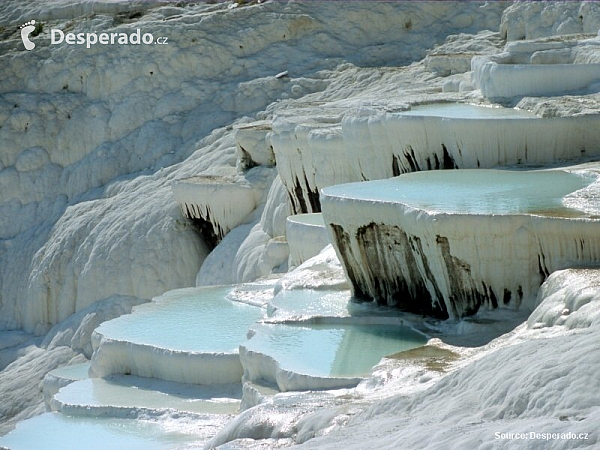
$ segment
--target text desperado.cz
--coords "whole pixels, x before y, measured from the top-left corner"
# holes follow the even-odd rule
[[[65,34],[61,29],[51,29],[51,45],[55,45],[63,43],[70,45],[84,45],[88,48],[95,44],[108,45],[120,44],[121,45],[138,45],[142,44],[149,45],[154,43],[156,44],[165,45],[169,42],[167,37],[159,37],[155,39],[151,33],[145,33],[142,35],[140,29],[136,29],[136,31],[130,34],[113,32],[109,33],[69,33]]]

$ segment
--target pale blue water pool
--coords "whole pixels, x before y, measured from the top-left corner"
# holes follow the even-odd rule
[[[233,301],[226,298],[234,286],[183,289],[169,292],[154,301],[135,308],[134,313],[104,323],[96,330],[108,338],[173,350],[195,352],[237,352],[239,344],[245,340],[247,330],[253,323],[262,318],[264,312],[261,308]]]
[[[235,414],[238,410],[242,393],[242,384],[220,385],[191,385],[171,382],[149,378],[117,375],[106,378],[93,378],[77,381],[61,389],[54,397],[60,405],[57,410],[61,410],[63,405],[68,405],[69,413],[75,414],[74,407],[86,413],[91,410],[96,410],[103,416],[123,417],[123,409],[133,410],[140,409],[161,410],[170,409],[184,412],[218,414]]]
[[[429,116],[451,118],[478,119],[485,119],[512,118],[516,119],[533,118],[538,117],[529,111],[509,108],[472,105],[459,103],[433,103],[429,104],[414,106],[409,110],[400,112],[401,115],[416,116]]]
[[[303,289],[295,290],[283,290],[278,293],[269,304],[267,310],[269,316],[280,315],[315,316],[348,316],[348,303],[351,299],[351,295],[350,291],[334,291]]]
[[[0,438],[0,445],[15,450],[124,450],[159,450],[176,449],[195,441],[199,438],[194,435],[166,429],[158,423],[135,420],[71,417],[57,413],[47,413],[19,423],[16,429]]]
[[[385,356],[424,345],[427,341],[426,337],[410,328],[397,325],[359,324],[265,324],[256,328],[257,332],[244,346],[250,350],[265,354],[278,361],[281,368],[297,373],[321,377],[360,377],[368,375],[371,369]]]
[[[552,171],[517,171],[466,169],[460,170],[416,172],[389,179],[333,186],[323,189],[324,195],[370,201],[393,202],[431,211],[473,214],[529,214],[538,213],[546,215],[576,213],[576,208],[565,206],[563,200],[567,195],[586,187],[595,181],[596,177],[576,174],[558,170]],[[577,206],[574,202],[569,206]]]
[[[61,367],[51,371],[50,374],[58,378],[69,380],[74,380],[74,381],[87,379],[90,366],[89,362],[84,363],[66,366]]]

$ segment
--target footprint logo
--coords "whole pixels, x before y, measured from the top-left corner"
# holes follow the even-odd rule
[[[32,20],[20,26],[21,32],[21,37],[26,50],[31,50],[35,48],[35,43],[30,40],[29,36],[35,29],[35,20]]]

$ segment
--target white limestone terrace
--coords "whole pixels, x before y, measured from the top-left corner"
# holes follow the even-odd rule
[[[539,165],[600,156],[600,113],[592,111],[566,117],[541,117],[524,109],[485,104],[469,104],[464,97],[457,103],[447,94],[441,97],[444,101],[431,101],[436,97],[413,93],[405,100],[416,102],[411,105],[355,105],[350,110],[337,104],[323,106],[316,117],[306,118],[312,107],[282,114],[276,117],[271,138],[277,159],[279,173],[286,187],[295,211],[318,212],[321,208],[318,193],[322,188],[347,182],[382,179],[414,171],[465,168],[491,168],[516,164]]]
[[[599,8],[595,2],[566,2],[555,5],[532,2],[513,4],[504,11],[500,28],[500,35],[508,41],[503,52],[474,57],[472,61],[472,81],[485,97],[508,101],[512,98],[526,96],[563,96],[569,92],[578,91],[589,94],[598,92],[600,86],[597,74],[600,57],[598,33],[600,29]]]
[[[521,171],[473,170],[431,171],[406,174],[392,179],[333,186],[322,190],[323,215],[337,252],[351,281],[355,296],[402,308],[412,312],[454,319],[477,312],[480,308],[489,309],[504,307],[532,310],[539,286],[554,270],[600,263],[600,221],[598,164],[591,164],[564,170]]]
[[[353,387],[370,377],[374,367],[386,356],[424,345],[427,341],[427,335],[411,327],[415,324],[413,318],[401,316],[397,309],[364,307],[354,302],[350,290],[337,288],[295,289],[286,283],[287,288],[281,288],[283,282],[267,305],[267,317],[251,326],[246,341],[240,344],[240,359],[243,367],[244,397],[242,404],[247,407],[262,403],[277,392],[338,389]],[[300,267],[298,276],[303,277]]]
[[[45,377],[43,382],[44,396],[48,410],[57,411],[70,416],[129,418],[151,415],[158,416],[173,412],[187,413],[196,415],[205,414],[235,414],[239,409],[242,396],[241,383],[208,385],[203,386],[178,383],[129,375],[114,375],[104,378],[89,378],[90,363],[84,363],[75,365],[62,367],[51,372]]]
[[[583,92],[592,93],[600,91],[600,37],[595,35],[569,37],[549,38],[540,41],[508,42],[503,53],[473,57],[471,64],[473,85],[479,89],[484,97],[497,101],[506,101],[515,97],[563,95],[570,93]]]
[[[289,267],[296,267],[311,258],[315,256],[329,244],[329,239],[321,213],[312,213],[310,214],[297,214],[288,217],[286,223],[286,237],[290,251]]]
[[[158,416],[175,412],[195,416],[225,414],[230,416],[238,412],[242,395],[241,383],[204,386],[184,384],[133,376],[116,375],[105,378],[91,378],[76,381],[62,388],[53,397],[50,403],[50,409],[69,416],[128,418],[130,419],[147,415]]]
[[[248,327],[263,316],[262,308],[232,301],[226,298],[232,287],[218,287],[192,288],[170,291],[151,302],[137,307],[133,313],[104,323],[97,328],[92,336],[93,351],[90,374],[95,377],[104,377],[114,374],[128,374],[182,383],[197,384],[223,384],[239,382],[243,374],[238,353],[238,346],[244,339]]]
[[[597,156],[600,147],[599,114],[593,80],[599,76],[597,26],[598,5],[593,3],[567,4],[563,10],[550,5],[516,4],[508,9],[499,33],[489,32],[449,37],[445,43],[429,51],[421,66],[413,64],[406,72],[412,71],[410,79],[402,73],[378,74],[382,79],[396,77],[396,86],[402,90],[402,99],[381,82],[379,95],[373,95],[366,83],[359,99],[351,92],[346,98],[322,103],[314,94],[289,109],[279,109],[274,119],[272,141],[281,178],[286,186],[295,212],[320,212],[318,189],[345,182],[379,179],[417,170],[441,168],[491,168],[514,164],[546,164]],[[489,93],[478,80],[478,61],[489,61],[497,58],[540,65],[544,77],[514,74],[501,83],[508,89],[518,89],[523,82],[540,91],[507,92],[498,99],[506,105],[519,107],[520,113],[510,108],[515,117],[488,116],[483,109],[480,118],[470,114],[466,105],[463,112],[441,105],[438,114],[423,104],[456,102],[491,107],[501,106],[485,100]],[[421,118],[403,118],[403,112],[411,108],[422,112]],[[556,76],[551,64],[561,62],[559,69],[569,71],[569,76]],[[560,96],[536,100],[526,95],[556,95]],[[426,79],[424,73],[441,75],[440,81]],[[518,14],[528,15],[529,24],[524,24]],[[532,28],[521,36],[520,26]],[[543,10],[545,20],[539,23],[539,13]],[[584,83],[580,86],[569,87],[569,83]],[[534,113],[525,121],[528,110]],[[532,40],[514,42],[525,37]],[[568,92],[580,94],[565,97]],[[577,34],[564,36],[565,32]],[[560,26],[560,31],[551,26]]]
[[[213,416],[209,417],[195,416],[187,418],[177,414],[158,420],[149,416],[142,420],[70,416],[51,411],[19,423],[16,429],[7,435],[0,437],[0,445],[16,450],[42,450],[59,448],[70,449],[84,448],[94,450],[117,449],[125,448],[131,450],[173,450],[192,447],[209,440],[214,432],[227,423],[227,416]]]
[[[542,118],[525,110],[520,109],[458,103],[430,103],[413,106],[407,110],[395,112],[384,112],[371,109],[359,110],[357,114],[346,116],[342,123],[345,147],[348,153],[348,160],[365,180],[384,178],[421,170],[491,168],[516,164],[542,164],[598,156],[600,149],[600,114],[581,115],[576,117]]]
[[[320,212],[319,189],[326,186],[354,181],[353,174],[345,170],[348,166],[343,162],[347,157],[344,147],[340,123],[347,108],[329,106],[320,109],[312,105],[305,110],[282,111],[276,117],[273,124],[273,133],[269,136],[277,162],[277,170],[287,190],[295,214]]]
[[[90,366],[89,361],[84,363],[64,366],[51,371],[44,377],[43,384],[43,389],[44,399],[47,407],[49,407],[53,396],[62,388],[76,381],[87,379],[88,377]]]
[[[251,168],[258,165],[274,166],[276,162],[274,153],[268,137],[269,134],[272,130],[271,121],[263,120],[237,126],[235,135],[237,151],[237,168],[241,171]]]
[[[226,170],[224,175],[205,175],[186,178],[173,182],[172,188],[175,199],[180,206],[185,217],[192,220],[199,229],[204,241],[211,249],[215,247],[229,231],[239,225],[262,203],[274,176],[273,170],[265,168],[257,168],[245,174],[238,174],[235,169]]]
[[[505,41],[497,31],[485,30],[473,35],[462,33],[454,35],[448,36],[443,44],[436,46],[428,51],[426,56],[423,61],[426,69],[430,72],[443,77],[471,72],[471,60],[476,56],[487,55],[499,52],[505,46]],[[459,91],[472,90],[468,85],[471,82],[463,77],[450,77],[443,87],[444,91]]]
[[[424,345],[427,341],[426,336],[403,324],[401,320],[389,320],[373,317],[351,320],[318,317],[303,321],[290,321],[275,323],[261,323],[253,325],[249,334],[249,340],[240,345],[240,359],[244,368],[243,381],[265,381],[275,384],[281,392],[291,391],[336,389],[356,386],[369,375],[373,367],[385,356]]]

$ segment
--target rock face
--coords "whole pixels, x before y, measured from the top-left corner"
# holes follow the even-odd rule
[[[600,242],[598,210],[590,207],[584,198],[597,196],[600,185],[594,175],[588,178],[562,171],[520,172],[473,170],[415,172],[387,180],[342,185],[325,188],[322,195],[323,215],[335,247],[350,279],[355,296],[398,307],[412,312],[443,318],[457,318],[475,313],[481,307],[492,309],[501,307],[533,309],[537,290],[551,272],[567,267],[600,262]]]

